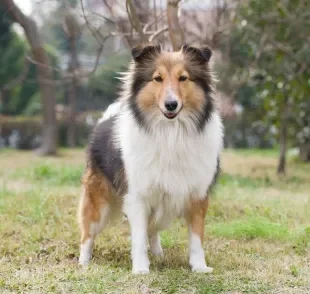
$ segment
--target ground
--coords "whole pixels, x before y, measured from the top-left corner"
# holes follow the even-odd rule
[[[214,267],[213,274],[199,274],[190,272],[187,259],[187,235],[183,222],[177,221],[168,231],[161,233],[165,256],[164,260],[151,258],[151,274],[147,276],[132,276],[130,272],[130,247],[128,223],[124,222],[108,229],[97,239],[92,263],[87,269],[78,267],[77,262],[79,247],[79,232],[76,220],[76,211],[80,190],[80,179],[84,166],[84,152],[80,150],[62,150],[58,158],[39,158],[30,152],[20,152],[0,150],[0,293],[202,293],[310,293],[310,166],[293,160],[289,160],[287,176],[278,178],[275,173],[277,159],[275,151],[225,151],[223,157],[223,170],[216,189],[211,198],[210,209],[205,223],[206,233],[204,245],[208,265]]]

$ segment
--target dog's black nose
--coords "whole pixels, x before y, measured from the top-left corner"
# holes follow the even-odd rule
[[[165,102],[165,108],[169,111],[173,111],[177,108],[178,104],[179,103],[175,100],[168,100],[166,101]]]

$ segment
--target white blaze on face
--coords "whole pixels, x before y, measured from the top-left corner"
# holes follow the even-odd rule
[[[175,90],[170,87],[169,87],[166,89],[165,98],[163,102],[164,105],[162,107],[164,112],[168,111],[167,110],[165,106],[165,103],[171,101],[176,101],[178,104],[177,108],[173,111],[176,113],[178,113],[180,110],[182,106],[182,102],[178,97],[175,91]]]
[[[167,89],[166,98],[166,100],[175,100],[179,102],[178,99],[178,98],[174,90],[170,87]]]

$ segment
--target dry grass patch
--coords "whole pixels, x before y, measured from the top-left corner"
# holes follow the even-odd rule
[[[94,258],[88,269],[83,269],[77,266],[79,234],[76,218],[76,209],[80,191],[80,176],[83,170],[84,153],[78,150],[63,150],[58,158],[37,158],[32,153],[7,151],[0,154],[0,164],[3,168],[0,173],[0,269],[0,293],[7,293],[217,293],[310,293],[310,254],[309,183],[304,179],[309,175],[310,167],[290,161],[289,175],[278,179],[274,173],[276,162],[273,152],[267,151],[266,155],[259,153],[226,151],[223,160],[223,174],[212,200],[206,223],[206,236],[204,245],[208,264],[214,267],[214,273],[207,275],[190,273],[187,258],[187,234],[184,224],[178,220],[172,228],[162,233],[162,241],[165,253],[164,260],[151,257],[151,267],[152,273],[148,276],[132,276],[130,272],[130,245],[128,224],[124,222],[109,228],[98,238],[94,252]]]

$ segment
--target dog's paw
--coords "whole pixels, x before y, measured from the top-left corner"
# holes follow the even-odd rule
[[[152,252],[154,256],[158,257],[159,258],[164,258],[164,252],[162,251],[158,251],[156,252]]]
[[[90,261],[91,260],[83,259],[79,259],[78,264],[80,266],[81,266],[85,267],[89,265]]]
[[[201,266],[193,266],[192,268],[192,272],[201,273],[209,273],[213,272],[213,268],[212,267],[208,267],[205,265]]]
[[[163,258],[164,257],[164,253],[162,248],[160,247],[154,247],[156,248],[151,248],[151,250],[152,254],[156,256],[157,257]]]
[[[144,254],[142,253],[138,255],[138,254],[133,255],[132,269],[132,273],[135,274],[148,274],[149,272],[150,263],[147,255],[145,251]]]
[[[132,270],[132,273],[135,275],[140,275],[149,274],[150,270],[149,272],[149,268],[136,268]]]

